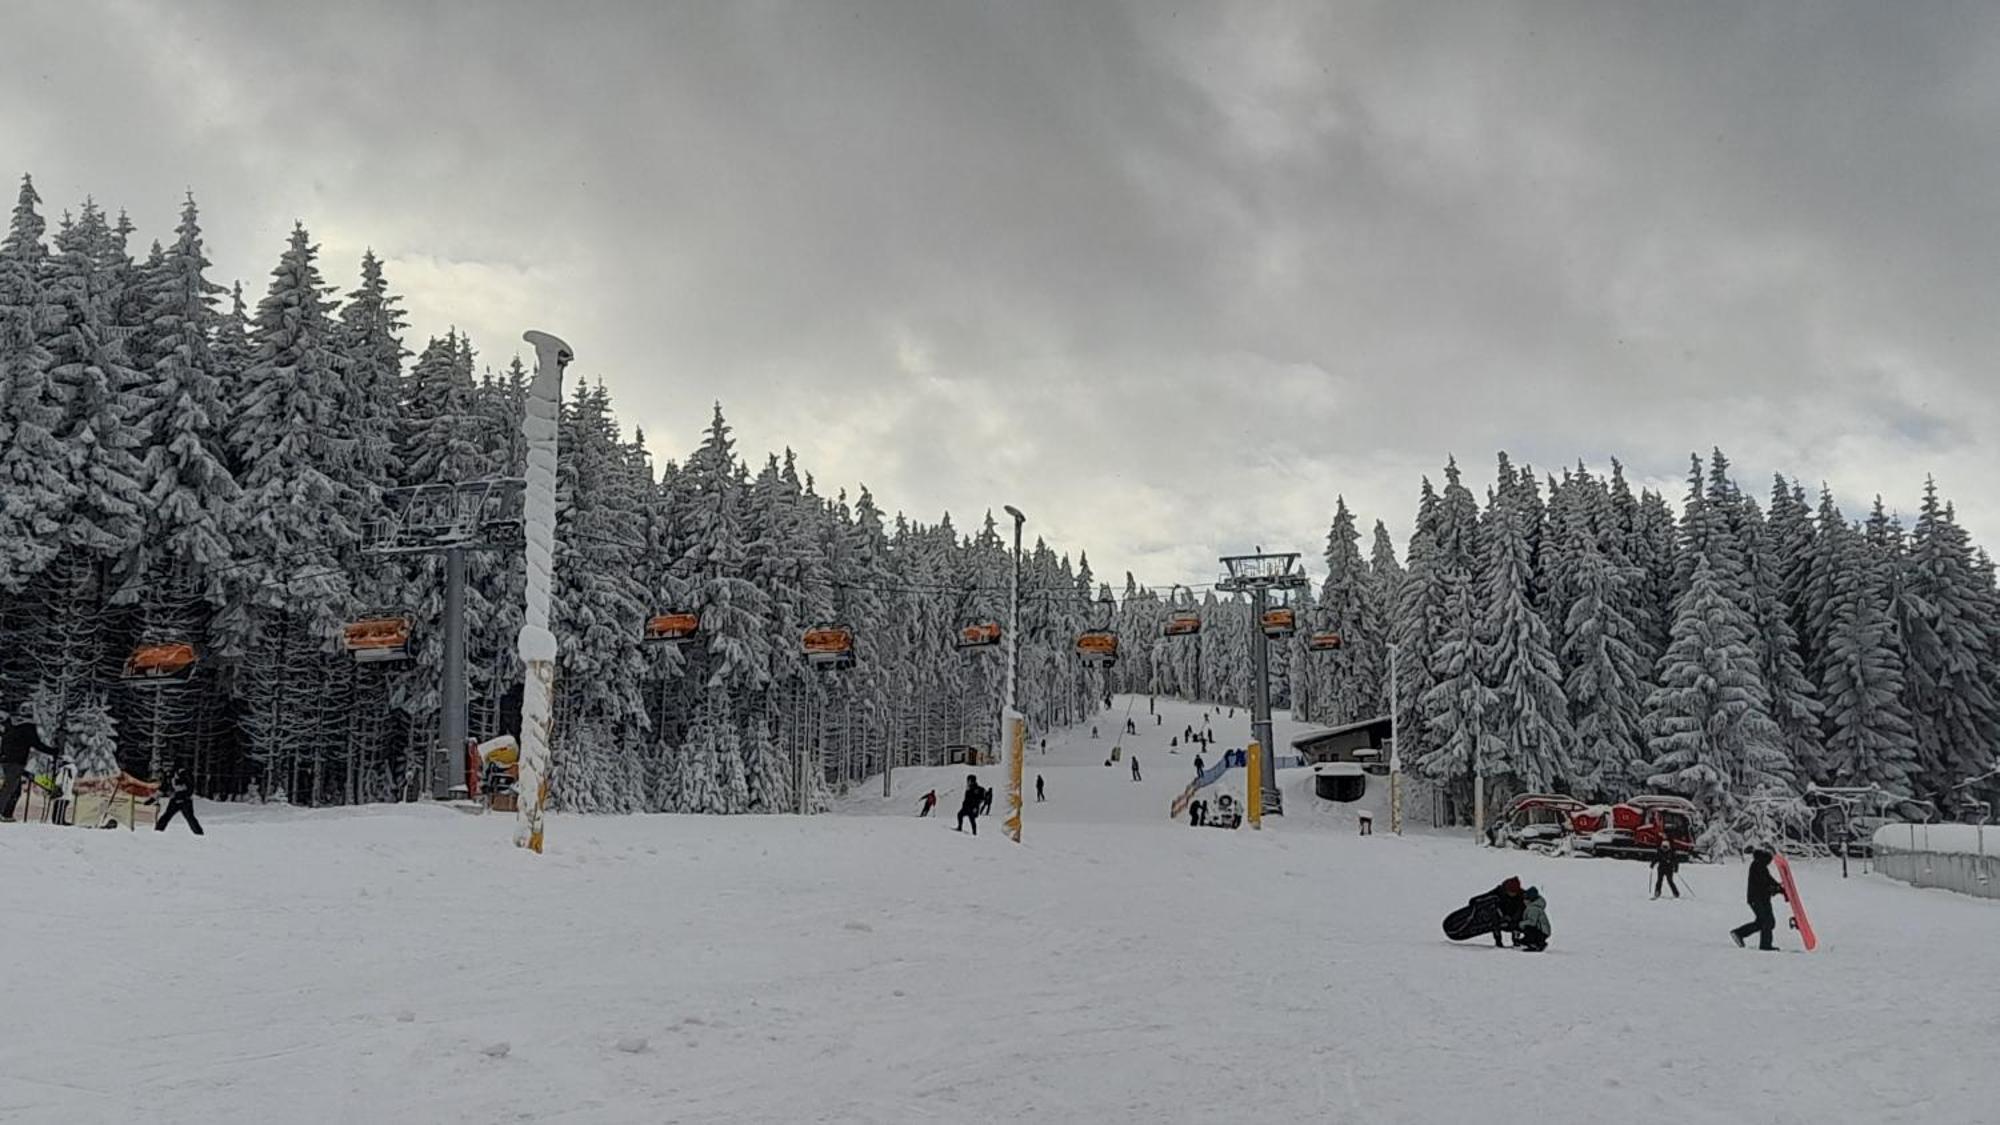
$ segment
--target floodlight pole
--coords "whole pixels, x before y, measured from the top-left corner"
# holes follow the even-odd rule
[[[1398,660],[1400,647],[1392,642],[1388,645],[1389,657],[1391,713],[1390,718],[1390,776],[1391,830],[1394,835],[1402,835],[1402,805],[1400,755],[1400,740],[1398,736],[1398,724],[1400,707],[1398,685]]]
[[[1007,670],[1004,696],[1006,708],[1018,711],[1017,699],[1020,607],[1020,589],[1023,527],[1026,516],[1011,504],[1003,507],[1013,521],[1013,554],[1010,578],[1010,610],[1007,631]]]
[[[574,353],[564,341],[545,332],[529,331],[523,339],[536,349],[537,365],[525,406],[522,428],[528,455],[523,517],[526,564],[524,617],[517,644],[525,666],[516,843],[538,854],[543,851],[543,812],[550,758],[553,683],[557,653],[556,639],[550,629],[556,521],[556,489],[562,373]]]

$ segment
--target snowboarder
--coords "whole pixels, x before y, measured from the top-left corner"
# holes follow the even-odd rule
[[[1042,775],[1037,774],[1035,783],[1036,799],[1037,803],[1044,803],[1046,799],[1045,795],[1044,780]]]
[[[1133,782],[1137,782],[1141,781],[1140,765],[1136,753],[1130,758],[1131,777]]]
[[[1747,881],[1746,897],[1753,914],[1753,920],[1731,931],[1732,938],[1739,947],[1745,946],[1745,940],[1753,931],[1759,935],[1759,949],[1765,951],[1776,950],[1773,938],[1776,923],[1770,901],[1773,896],[1784,897],[1783,885],[1768,870],[1774,854],[1769,849],[1760,847],[1754,850]]]
[[[35,724],[26,720],[17,720],[0,737],[0,822],[14,821],[15,810],[29,759],[34,752],[53,754],[41,741]]]
[[[1126,722],[1126,733],[1129,735],[1136,735],[1136,725],[1134,720],[1128,718]]]
[[[1675,877],[1680,861],[1679,854],[1670,842],[1663,840],[1655,854],[1651,864],[1656,872],[1652,895],[1652,900],[1660,899],[1663,886],[1671,891],[1674,898],[1678,899],[1680,895]]]
[[[938,798],[934,788],[922,796],[919,818],[928,817],[936,806]]]
[[[1194,759],[1194,767],[1196,775],[1199,776],[1204,772],[1204,760],[1201,754],[1197,753]]]
[[[169,797],[165,810],[156,821],[155,830],[163,833],[176,815],[183,816],[192,832],[198,836],[205,834],[194,812],[192,786],[184,770],[175,769],[167,789]]]
[[[973,835],[977,836],[977,819],[981,812],[983,790],[975,775],[968,775],[967,785],[958,815],[958,821],[955,831],[964,831],[967,821],[970,820]]]
[[[1540,952],[1545,950],[1552,930],[1547,913],[1545,901],[1537,887],[1529,887],[1524,894],[1525,903],[1520,920],[1516,947],[1528,952]]]

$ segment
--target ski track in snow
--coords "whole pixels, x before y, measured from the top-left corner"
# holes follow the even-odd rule
[[[976,838],[951,831],[965,768],[898,771],[891,799],[873,781],[822,818],[551,817],[547,856],[513,848],[511,819],[420,806],[311,811],[202,805],[209,835],[0,827],[0,866],[12,891],[0,928],[7,1033],[0,1037],[0,1121],[840,1122],[1305,1120],[1335,1122],[1989,1122],[2000,1118],[2000,1077],[1993,1068],[2000,904],[1914,888],[1819,861],[1796,866],[1823,947],[1809,956],[1737,950],[1725,931],[1748,918],[1740,863],[1685,869],[1695,898],[1652,902],[1643,865],[1491,851],[1443,834],[1356,835],[1353,809],[1314,802],[1302,771],[1283,774],[1290,815],[1259,832],[1191,829],[1165,812],[1192,772],[1192,751],[1165,747],[1203,708],[1162,702],[1159,728],[1136,702],[1143,783],[1106,758],[1128,702],[1028,757],[1026,846],[1004,840],[1004,795]],[[1441,916],[1513,872],[1547,892],[1555,941],[1541,956],[1442,939]],[[1247,742],[1242,711],[1215,719],[1219,751]],[[942,800],[932,819],[915,818],[916,796],[936,785]],[[1033,803],[1035,773],[1047,777],[1049,804]]]

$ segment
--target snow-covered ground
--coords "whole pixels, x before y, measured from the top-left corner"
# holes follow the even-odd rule
[[[934,820],[912,816],[921,775],[901,770],[894,801],[855,794],[837,815],[813,818],[551,817],[547,856],[514,850],[509,819],[412,806],[315,813],[201,806],[209,836],[0,827],[0,959],[8,965],[0,1039],[0,1121],[1165,1122],[1244,1119],[1363,1122],[1984,1122],[1996,1120],[2000,905],[1809,863],[1797,868],[1823,946],[1811,955],[1737,950],[1724,931],[1744,918],[1741,865],[1689,868],[1690,900],[1649,902],[1641,865],[1495,852],[1446,835],[1356,836],[1351,811],[1312,807],[1303,773],[1286,778],[1291,814],[1262,832],[1193,829],[1164,815],[1193,762],[1136,738],[1145,781],[1101,765],[1117,718],[1105,716],[1100,739],[1058,733],[1029,769],[1048,778],[1049,804],[1030,807],[1025,846],[1009,845],[991,820],[977,838],[951,831],[954,793]],[[1467,897],[1516,872],[1548,893],[1555,944],[1541,956],[1444,941],[1437,921]],[[1200,710],[1164,703],[1165,731],[1192,722]],[[1241,745],[1240,712],[1217,748]]]

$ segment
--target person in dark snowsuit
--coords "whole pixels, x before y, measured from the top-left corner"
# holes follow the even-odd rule
[[[1744,946],[1746,938],[1753,932],[1759,934],[1759,950],[1774,951],[1776,947],[1773,938],[1776,923],[1770,899],[1784,896],[1783,885],[1768,869],[1774,854],[1766,848],[1759,848],[1754,851],[1747,882],[1746,897],[1753,914],[1753,920],[1731,931],[1731,936],[1739,947]]]
[[[176,769],[167,788],[169,799],[164,811],[156,821],[155,830],[164,832],[176,815],[183,816],[192,832],[198,836],[204,835],[204,831],[195,815],[193,804],[192,786],[184,770]]]
[[[919,818],[929,817],[937,803],[938,797],[934,789],[925,793],[921,799]]]
[[[1526,906],[1522,884],[1517,877],[1509,877],[1495,888],[1471,900],[1472,905],[1490,901],[1498,910],[1496,926],[1491,931],[1496,947],[1503,947],[1505,943],[1503,939],[1506,934],[1514,934],[1518,943],[1521,922]]]
[[[1663,886],[1671,891],[1674,898],[1678,899],[1680,896],[1675,877],[1680,861],[1679,854],[1670,842],[1663,840],[1651,863],[1656,873],[1652,897],[1656,900],[1660,898]]]
[[[995,789],[988,787],[982,787],[979,814],[986,815],[990,813],[993,805]]]
[[[955,831],[964,831],[966,824],[970,821],[973,835],[977,836],[977,821],[981,808],[982,796],[985,791],[979,784],[975,775],[968,775],[967,785],[958,815],[958,821]]]
[[[30,721],[16,721],[0,737],[0,821],[12,821],[30,757],[37,751],[53,754],[41,741],[36,726]]]
[[[1197,753],[1194,760],[1194,768],[1197,776],[1201,775],[1204,771],[1204,760],[1201,754]]]
[[[1036,799],[1037,803],[1042,803],[1046,801],[1043,776],[1038,774],[1035,781]]]
[[[1136,753],[1130,759],[1131,778],[1135,782],[1141,781],[1141,775],[1139,762]]]

